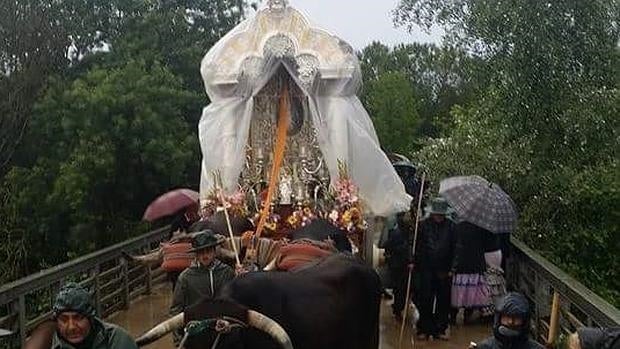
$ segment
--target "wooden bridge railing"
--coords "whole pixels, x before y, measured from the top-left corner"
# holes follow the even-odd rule
[[[163,228],[146,234],[5,285],[0,287],[0,328],[10,328],[17,334],[11,343],[0,339],[0,348],[17,348],[26,339],[28,332],[50,316],[52,303],[55,295],[62,284],[68,281],[80,282],[91,291],[100,315],[104,317],[118,310],[127,309],[131,300],[140,295],[149,293],[153,284],[164,280],[166,274],[160,270],[150,270],[140,266],[129,265],[123,256],[123,252],[132,253],[146,252],[156,247],[168,234],[168,228]],[[542,342],[555,338],[555,327],[561,332],[569,332],[580,326],[620,326],[620,311],[605,301],[517,239],[512,239],[512,249],[507,266],[507,281],[510,288],[524,293],[534,305],[534,312],[533,316],[536,334]]]
[[[534,307],[533,321],[535,326],[534,332],[542,343],[553,342],[559,333],[567,333],[572,332],[578,327],[586,326],[605,327],[620,326],[620,311],[563,271],[517,239],[512,238],[512,250],[507,263],[507,280],[509,288],[519,291],[526,295]]]
[[[122,253],[142,253],[157,247],[159,243],[168,236],[169,227],[165,227],[51,268],[18,280],[0,287],[0,328],[11,329],[16,335],[8,339],[0,339],[0,349],[21,347],[32,329],[50,317],[53,301],[58,290],[65,282],[72,281],[78,282],[87,288],[91,293],[99,314],[104,317],[116,311],[128,308],[131,300],[141,295],[150,293],[152,285],[165,280],[166,274],[160,269],[153,270],[137,265],[130,265],[124,257]]]

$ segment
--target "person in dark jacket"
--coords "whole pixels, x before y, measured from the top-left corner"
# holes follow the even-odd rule
[[[411,240],[410,236],[411,229],[405,218],[406,213],[398,213],[396,219],[396,224],[389,230],[387,240],[384,245],[386,260],[392,282],[394,296],[394,300],[392,306],[393,313],[398,321],[402,321],[402,312],[405,307],[407,283],[409,272],[413,266],[411,252]]]
[[[446,340],[448,339],[447,331],[449,320],[451,280],[451,272],[456,242],[453,222],[446,217],[448,210],[448,203],[442,198],[434,198],[427,210],[427,214],[420,224],[417,240],[414,262],[415,270],[419,284],[416,297],[416,305],[420,312],[420,318],[417,324],[417,334],[419,339],[426,339],[430,336]]]
[[[620,349],[620,327],[610,328],[601,328],[583,327],[579,329],[569,337],[569,349]]]
[[[123,329],[115,325],[103,321],[96,316],[96,310],[88,291],[78,284],[73,282],[69,282],[61,288],[55,300],[53,308],[53,315],[57,330],[53,333],[51,349],[138,349],[137,345],[131,336]]]
[[[486,339],[479,344],[471,346],[479,349],[543,349],[545,347],[529,338],[529,331],[531,314],[529,304],[526,298],[520,293],[513,292],[507,294],[496,307],[495,312],[493,330],[493,336]]]
[[[216,259],[216,247],[225,242],[225,238],[216,234],[211,230],[206,230],[196,233],[193,239],[191,252],[196,253],[196,258],[190,267],[186,269],[180,274],[174,292],[170,309],[170,314],[175,315],[182,312],[206,298],[215,298],[219,293],[223,286],[235,277],[233,269],[229,266]]]
[[[455,232],[457,239],[455,254],[452,270],[453,275],[451,294],[451,303],[454,308],[465,308],[464,321],[467,323],[472,312],[477,309],[483,312],[488,310],[491,304],[490,291],[484,275],[486,270],[486,263],[484,255],[486,249],[487,241],[492,240],[492,233],[471,223],[465,221],[456,225]]]

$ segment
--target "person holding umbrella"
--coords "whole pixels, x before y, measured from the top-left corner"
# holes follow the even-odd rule
[[[426,339],[431,336],[436,338],[445,340],[449,339],[447,332],[449,321],[451,278],[451,270],[456,242],[453,222],[447,217],[449,205],[444,198],[434,198],[427,209],[426,216],[422,219],[416,245],[415,261],[416,271],[419,282],[419,289],[417,295],[417,306],[420,312],[420,318],[417,325],[418,339]]]
[[[456,225],[456,236],[457,243],[451,272],[453,273],[451,296],[452,307],[457,309],[464,308],[464,323],[468,322],[474,310],[480,310],[484,316],[491,315],[487,313],[491,305],[490,290],[485,275],[486,270],[485,249],[485,240],[490,239],[493,234],[471,223],[464,221]]]
[[[490,182],[479,176],[461,176],[444,179],[440,183],[439,194],[444,197],[455,211],[460,221],[456,228],[457,244],[453,269],[452,302],[454,307],[466,307],[466,320],[474,308],[485,309],[490,305],[489,288],[484,275],[486,268],[484,253],[488,251],[489,241],[498,238],[492,234],[510,233],[515,229],[517,220],[517,212],[513,200],[498,185]]]

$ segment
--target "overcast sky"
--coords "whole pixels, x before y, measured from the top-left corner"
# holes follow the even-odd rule
[[[289,4],[306,14],[312,22],[342,38],[358,50],[363,48],[375,39],[391,46],[402,43],[423,42],[429,42],[440,43],[441,32],[438,30],[434,31],[429,35],[420,30],[410,34],[403,28],[394,28],[390,12],[397,6],[398,0],[289,0]]]

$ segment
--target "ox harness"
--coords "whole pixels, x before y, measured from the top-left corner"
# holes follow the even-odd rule
[[[246,328],[249,326],[242,321],[228,316],[222,316],[224,317],[190,321],[185,327],[185,332],[177,349],[182,349],[184,346],[188,338],[197,335],[202,334],[210,330],[215,331],[217,335],[211,349],[216,349],[222,334],[227,334],[236,328]]]

